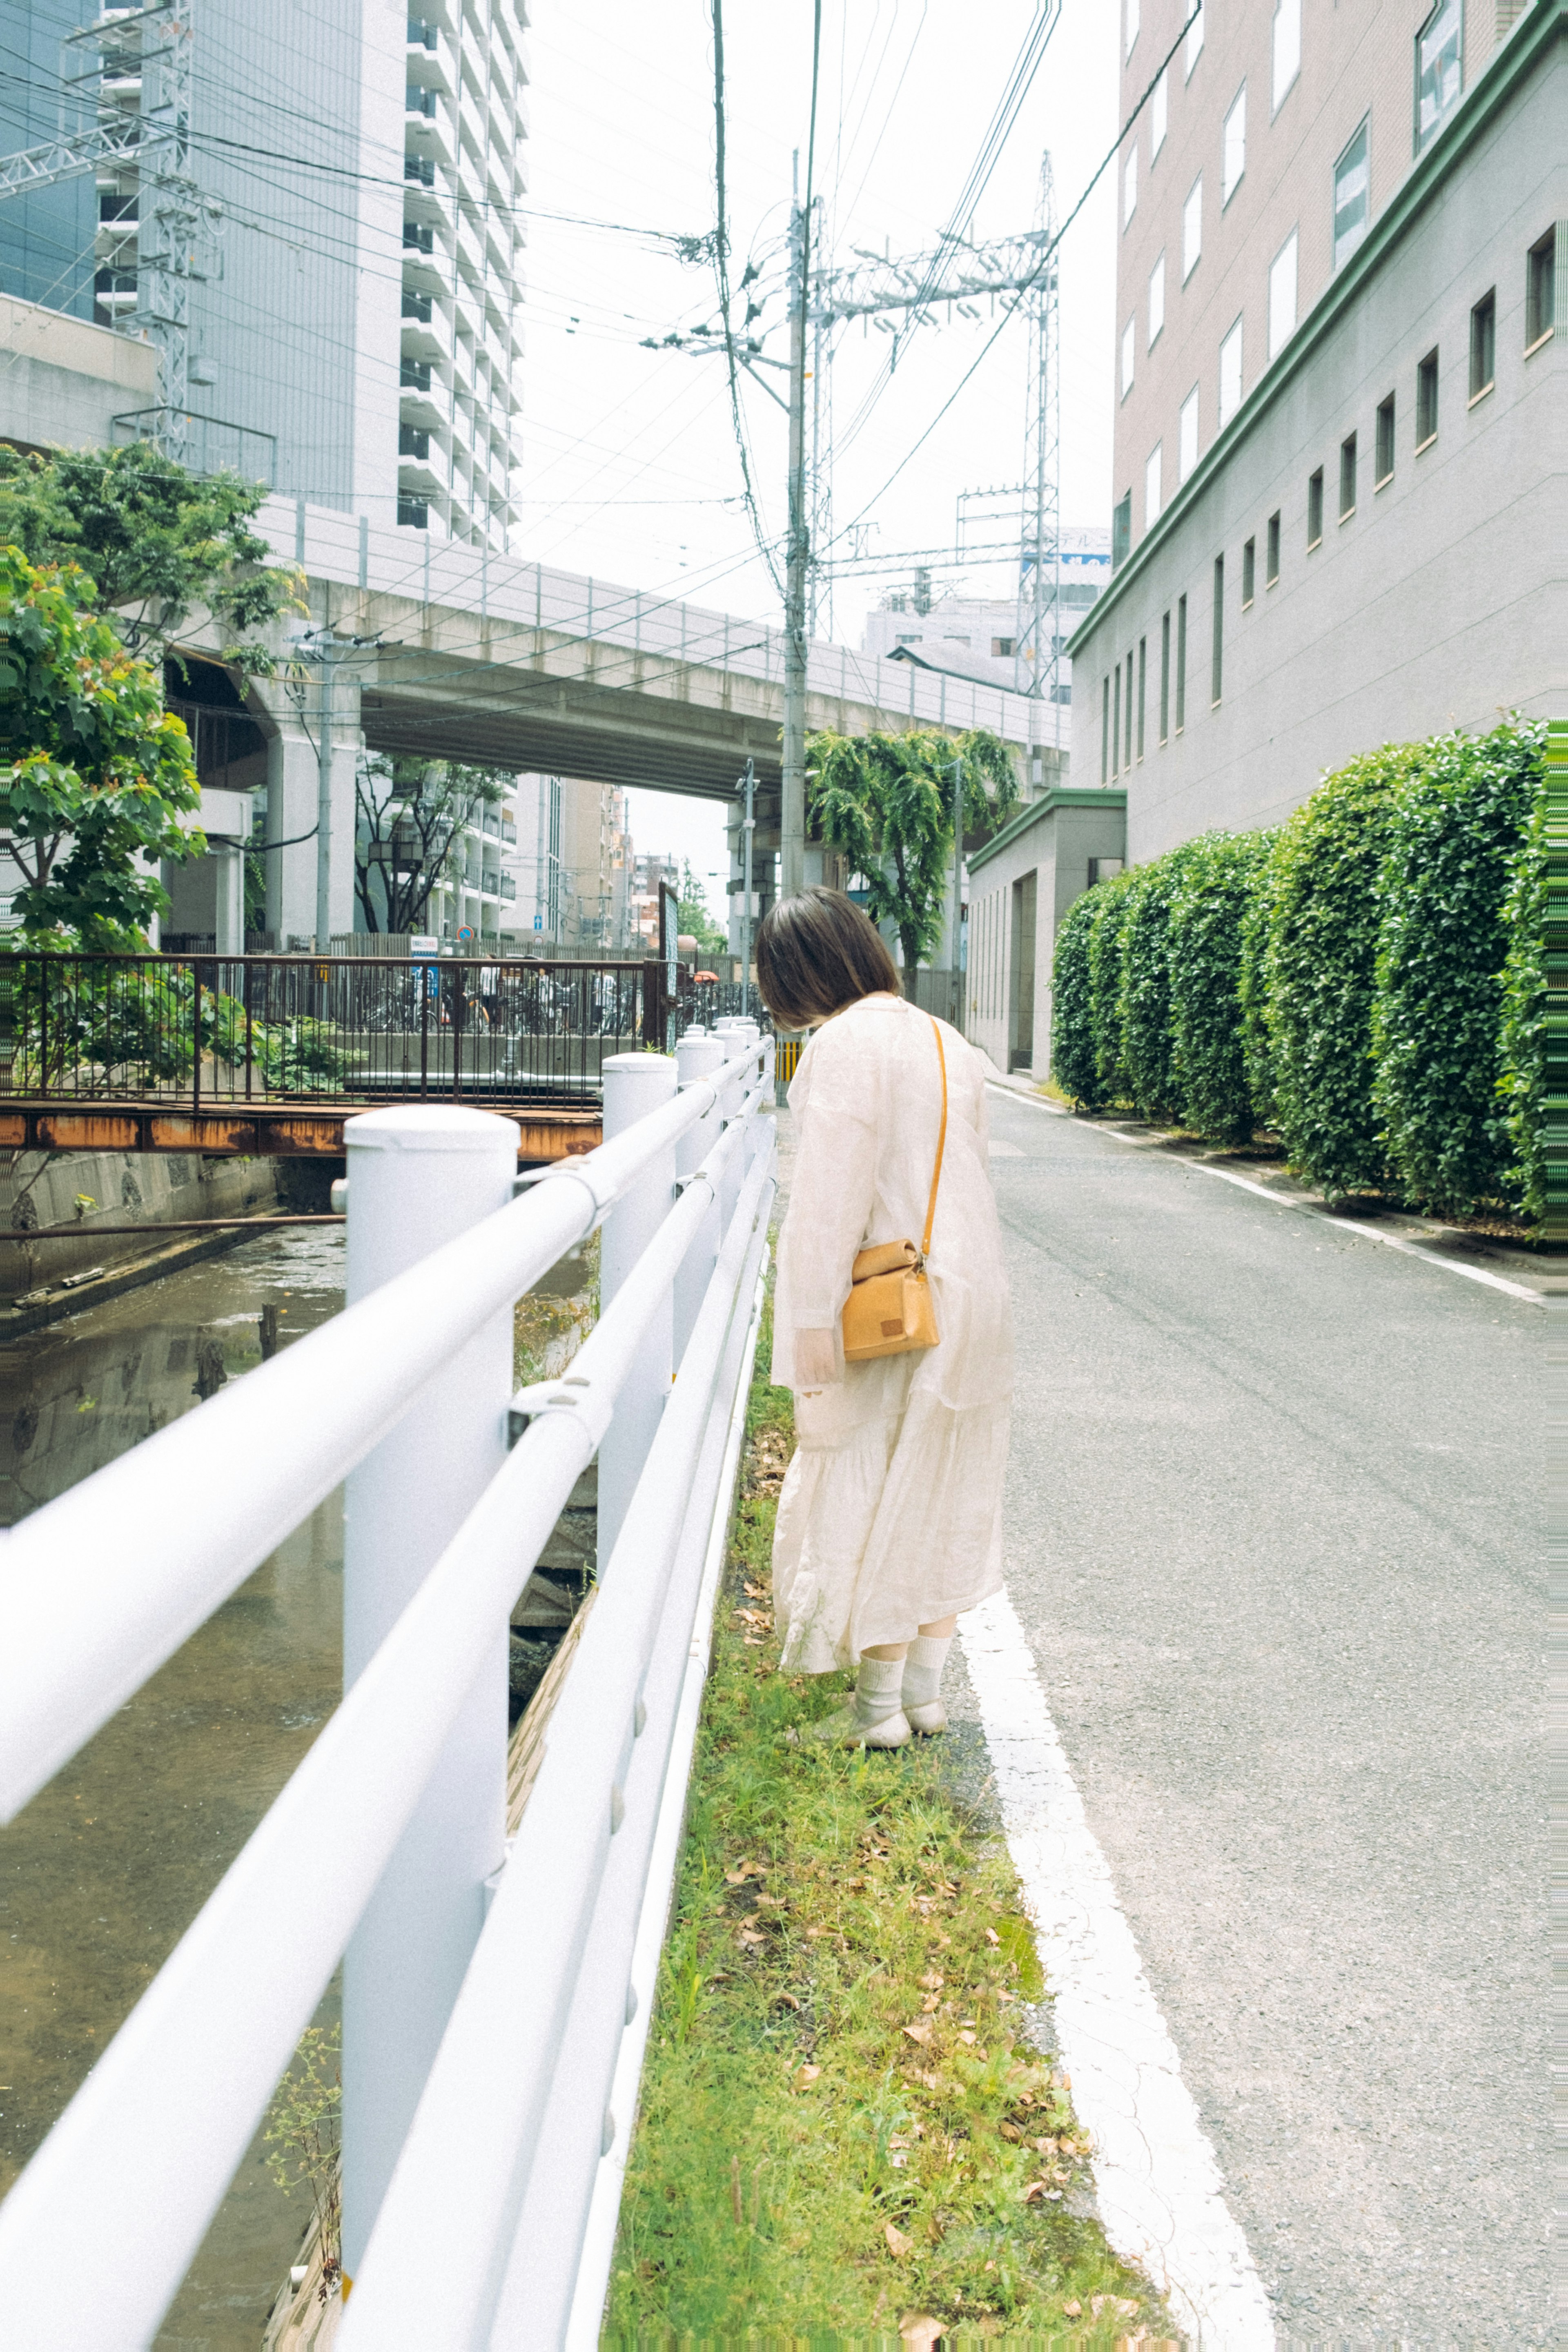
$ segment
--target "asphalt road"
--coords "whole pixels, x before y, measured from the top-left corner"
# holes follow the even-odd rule
[[[1547,2259],[1548,2169],[1540,1377],[1542,1310],[1065,1118],[993,1095],[994,1164],[1019,1332],[1019,1378],[1007,1506],[1008,1580],[1069,1759],[1287,2344],[1394,2341],[1432,2346],[1542,2347],[1552,2339]],[[955,1651],[954,1720],[973,1711]]]

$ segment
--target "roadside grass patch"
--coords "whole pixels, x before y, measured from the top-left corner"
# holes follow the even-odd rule
[[[1168,2338],[1169,2322],[1145,2280],[1117,2261],[1086,2207],[1088,2147],[1059,2067],[1027,2042],[1026,2005],[1046,1990],[1007,1853],[946,1785],[940,1742],[889,1754],[815,1747],[795,1736],[842,1698],[846,1677],[781,1677],[768,1591],[775,1500],[793,1444],[790,1397],[759,1375],[751,1392],[747,1453],[692,1782],[687,1833],[628,2168],[603,2342],[622,2347],[710,2340],[784,2344],[1016,2339],[1092,2345]]]

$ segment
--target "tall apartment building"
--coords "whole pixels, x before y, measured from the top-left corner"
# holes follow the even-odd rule
[[[183,256],[177,294],[186,308],[183,386],[163,383],[159,399],[183,403],[191,462],[231,465],[289,495],[465,541],[505,546],[515,528],[526,117],[525,0],[181,0],[178,7],[98,7],[95,0],[0,0],[0,152],[105,122],[177,121],[182,203],[134,153],[24,196],[0,200],[0,289],[141,337],[166,340],[171,245]],[[160,420],[128,404],[120,437],[153,429]]]
[[[517,950],[592,955],[618,953],[635,944],[632,918],[633,859],[624,792],[617,787],[559,776],[528,774],[516,779],[516,841],[506,852],[505,875],[514,887],[502,926],[503,933],[514,933]]]
[[[1113,578],[1070,642],[1079,689],[1073,706],[1073,781],[1126,787],[1129,856],[1141,860],[1208,826],[1274,823],[1308,794],[1322,772],[1362,749],[1458,725],[1485,727],[1502,708],[1562,709],[1568,688],[1568,629],[1562,583],[1568,409],[1568,18],[1563,0],[1210,1],[1183,37],[1189,0],[1121,0],[1123,121],[1153,82],[1119,157]]]

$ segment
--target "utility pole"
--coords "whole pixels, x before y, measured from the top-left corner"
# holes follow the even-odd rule
[[[333,667],[337,648],[332,638],[324,635],[318,654],[322,677],[318,729],[318,795],[316,876],[315,944],[318,954],[328,953],[330,946],[330,909],[332,772]]]
[[[809,273],[809,215],[796,199],[792,207],[790,233],[788,524],[787,528],[780,896],[796,896],[805,887],[805,746],[807,646],[806,596],[810,548],[805,504],[805,412],[807,289]]]
[[[750,970],[752,953],[753,843],[755,825],[753,808],[754,768],[752,759],[748,756],[743,783],[745,814],[742,822],[743,850],[742,856],[743,895],[742,999],[742,1017],[750,1017]]]

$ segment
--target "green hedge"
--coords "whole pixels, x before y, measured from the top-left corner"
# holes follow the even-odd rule
[[[1099,890],[1090,890],[1073,902],[1058,931],[1053,968],[1051,1053],[1052,1073],[1058,1086],[1083,1109],[1097,1109],[1107,1100],[1097,1072],[1090,994],[1090,938],[1099,906]]]
[[[1185,1126],[1234,1145],[1250,1140],[1256,1118],[1245,1053],[1241,987],[1244,930],[1260,868],[1273,845],[1269,835],[1206,833],[1186,845],[1170,903],[1167,955],[1171,1023],[1181,1115]]]
[[[1512,721],[1481,740],[1458,734],[1368,752],[1330,776],[1275,834],[1206,835],[1087,893],[1070,909],[1058,939],[1053,1057],[1058,1081],[1086,1109],[1131,1102],[1147,1118],[1178,1118],[1199,1133],[1238,1146],[1260,1125],[1279,1135],[1289,1163],[1331,1199],[1390,1183],[1420,1206],[1456,1215],[1500,1200],[1545,1216],[1546,1006],[1543,940],[1548,856],[1542,725]]]
[[[1142,1118],[1155,1119],[1179,1110],[1180,1086],[1172,1010],[1169,957],[1169,931],[1172,906],[1192,845],[1185,845],[1131,874],[1121,938],[1121,1057],[1132,1099]]]
[[[1482,740],[1454,733],[1424,748],[1423,767],[1395,797],[1391,838],[1379,885],[1381,916],[1372,1032],[1374,1068],[1373,1099],[1389,1163],[1406,1193],[1418,1206],[1440,1213],[1460,1213],[1507,1192],[1514,1154],[1500,1094],[1504,971],[1510,943],[1504,910],[1511,874],[1540,787],[1543,726],[1502,727]]]

